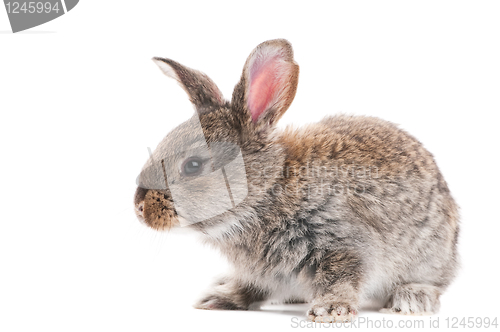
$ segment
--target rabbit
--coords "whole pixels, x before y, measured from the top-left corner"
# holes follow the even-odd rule
[[[169,59],[153,58],[163,73],[177,81],[187,94],[195,109],[193,117],[178,126],[160,142],[141,172],[134,200],[136,214],[139,220],[155,230],[164,230],[184,226],[199,233],[204,243],[219,250],[230,262],[231,272],[216,281],[212,289],[194,305],[199,309],[246,310],[269,300],[308,303],[307,319],[317,322],[344,322],[355,318],[361,305],[367,301],[378,301],[382,312],[412,315],[434,314],[440,309],[439,297],[455,277],[459,263],[457,248],[459,229],[458,207],[433,157],[418,140],[392,123],[374,117],[343,115],[329,116],[319,122],[301,127],[276,128],[276,124],[292,103],[297,90],[299,67],[294,60],[292,46],[286,39],[264,41],[250,53],[230,101],[226,101],[213,81],[206,75]],[[240,156],[244,176],[210,177],[216,170],[220,171]],[[216,149],[217,158],[210,159],[210,148],[217,142],[228,146]],[[229,205],[221,199],[234,186],[234,194]]]

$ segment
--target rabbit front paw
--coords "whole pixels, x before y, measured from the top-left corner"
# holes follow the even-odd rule
[[[358,313],[355,307],[345,303],[339,303],[336,302],[332,303],[315,304],[308,312],[307,315],[309,320],[316,322],[346,322],[353,321]]]
[[[234,303],[229,298],[216,294],[206,296],[196,303],[194,306],[196,309],[213,310],[244,310],[248,309]]]

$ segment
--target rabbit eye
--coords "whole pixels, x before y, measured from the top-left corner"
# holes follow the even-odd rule
[[[186,159],[183,164],[181,168],[182,174],[186,176],[194,176],[200,174],[202,170],[203,166],[203,161],[201,158],[197,157],[191,157],[187,159]]]

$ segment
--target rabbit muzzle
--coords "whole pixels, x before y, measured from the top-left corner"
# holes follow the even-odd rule
[[[138,187],[135,194],[134,202],[136,215],[140,222],[156,230],[168,230],[173,227],[179,225],[178,215],[175,210],[170,192],[168,190],[159,190],[147,189],[140,187]]]

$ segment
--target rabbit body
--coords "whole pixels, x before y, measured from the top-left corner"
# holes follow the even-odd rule
[[[430,314],[439,310],[439,297],[455,276],[458,263],[457,242],[459,227],[458,208],[432,156],[418,140],[389,122],[371,117],[337,115],[304,127],[278,130],[274,125],[291,103],[295,94],[298,74],[290,44],[284,40],[273,40],[259,45],[247,60],[241,80],[235,88],[231,102],[225,102],[214,83],[205,75],[170,60],[157,58],[156,62],[167,75],[176,79],[187,92],[197,111],[196,115],[169,134],[153,153],[153,160],[164,160],[164,168],[175,170],[185,156],[180,153],[168,159],[171,149],[187,150],[196,135],[201,133],[194,128],[200,124],[206,142],[232,142],[241,149],[247,178],[248,194],[240,204],[221,214],[187,226],[202,233],[205,242],[221,251],[232,265],[231,273],[217,281],[213,288],[195,306],[202,309],[248,309],[252,304],[269,299],[311,302],[308,318],[315,321],[344,321],[353,318],[363,300],[376,299],[382,301],[386,312],[409,314]],[[189,218],[189,209],[177,208],[168,188],[155,190],[143,184],[137,191],[135,200],[138,218],[155,229],[170,228]],[[203,209],[203,190],[190,188],[188,203],[196,210]],[[142,172],[142,183],[149,183],[160,176],[162,172]]]

